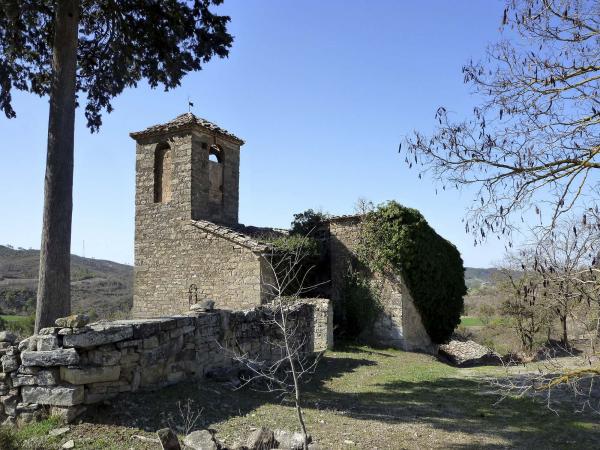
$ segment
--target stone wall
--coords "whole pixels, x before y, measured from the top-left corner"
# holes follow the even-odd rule
[[[15,345],[14,336],[6,332],[0,333],[0,349],[2,368],[0,375],[0,415],[10,422],[35,420],[48,414],[60,415],[70,422],[89,405],[115,397],[122,393],[156,389],[186,380],[200,380],[211,371],[233,368],[235,364],[229,349],[248,354],[262,360],[272,360],[280,357],[279,348],[271,345],[279,336],[277,327],[267,322],[271,309],[264,307],[243,311],[215,310],[161,318],[100,322],[78,328],[60,327],[44,328],[40,333]],[[331,311],[328,300],[316,299],[294,305],[289,316],[292,326],[297,326],[297,334],[306,338],[305,353],[324,350],[332,346],[332,326]]]
[[[197,287],[198,300],[211,299],[215,301],[218,309],[247,309],[260,305],[262,301],[261,270],[261,258],[260,247],[254,248],[225,238],[219,234],[217,229],[211,229],[211,224],[173,219],[169,221],[156,221],[151,229],[139,230],[135,240],[136,251],[133,317],[158,317],[175,313],[183,313],[189,309],[189,291],[192,284]]]
[[[378,293],[383,311],[373,325],[372,329],[367,331],[364,337],[376,344],[409,350],[416,350],[430,352],[435,352],[435,347],[431,342],[427,333],[423,326],[418,312],[411,297],[408,289],[400,277],[392,274],[371,274],[371,285]],[[340,320],[343,316],[343,299],[344,279],[350,266],[356,267],[356,251],[360,242],[361,216],[349,216],[331,219],[328,223],[328,230],[329,248],[331,263],[331,297],[336,318]]]
[[[240,141],[223,134],[215,133],[197,127],[176,131],[132,134],[136,139],[135,281],[133,317],[157,317],[188,311],[188,292],[192,284],[197,285],[199,299],[212,298],[220,308],[240,309],[249,308],[261,304],[260,279],[260,250],[238,243],[198,228],[194,223],[209,221],[234,227],[238,220],[239,166]],[[169,174],[170,195],[157,202],[155,193],[157,152],[163,151],[168,146],[170,169],[161,171]],[[218,146],[221,164],[209,161],[210,146]],[[210,176],[210,167],[214,166],[220,176]]]

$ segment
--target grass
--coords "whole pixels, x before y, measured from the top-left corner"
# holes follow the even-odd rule
[[[467,327],[480,326],[484,326],[484,324],[481,320],[480,318],[472,316],[462,316],[461,319],[460,325]]]
[[[481,378],[499,368],[458,369],[448,366],[427,355],[349,345],[325,354],[314,377],[304,389],[304,401],[308,428],[314,439],[324,449],[362,448],[392,449],[433,448],[476,448],[577,449],[596,448],[600,438],[600,425],[596,419],[563,408],[557,416],[543,405],[528,398],[510,398],[496,405],[497,397],[485,392],[489,389],[482,383]],[[184,423],[177,406],[191,399],[195,410],[203,409],[198,427],[212,428],[226,445],[231,446],[237,441],[244,441],[253,428],[261,426],[293,430],[298,429],[292,404],[272,395],[245,389],[233,391],[224,384],[205,382],[200,383],[184,383],[152,393],[138,393],[123,397],[109,405],[102,405],[93,410],[60,441],[74,439],[77,448],[107,448],[156,449],[156,444],[137,440],[133,435],[155,437],[154,431],[162,427]],[[37,439],[47,434],[48,426],[27,425],[21,432]]]
[[[8,323],[23,324],[27,323],[28,317],[29,316],[14,315],[0,315],[0,318]]]
[[[34,316],[6,315],[0,315],[0,329],[5,329],[16,333],[22,338],[29,336],[33,333],[35,320]]]

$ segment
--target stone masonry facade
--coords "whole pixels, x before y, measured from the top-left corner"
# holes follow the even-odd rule
[[[270,246],[251,237],[251,228],[238,224],[240,156],[243,140],[213,123],[188,113],[162,125],[153,126],[130,135],[136,142],[136,184],[135,275],[133,316],[137,318],[155,317],[188,311],[191,303],[208,299],[213,300],[217,308],[234,310],[252,308],[268,302],[269,294],[265,286],[271,275],[268,262]],[[389,276],[377,276],[372,281],[379,287],[384,311],[371,330],[370,336],[376,343],[412,350],[434,351],[404,282]],[[331,298],[338,318],[343,308],[343,278],[353,257],[360,234],[360,216],[345,216],[328,222],[326,233],[331,270]]]
[[[266,295],[262,288],[261,280],[266,264],[263,254],[268,250],[267,246],[238,231],[239,179],[240,148],[244,141],[214,124],[191,114],[183,114],[170,122],[130,134],[136,141],[135,274],[133,317],[155,317],[188,311],[191,301],[212,299],[218,308],[234,309],[247,309],[264,303]],[[169,196],[162,197],[156,192],[169,191]]]
[[[232,357],[234,351],[265,361],[280,359],[281,346],[273,345],[280,339],[279,330],[269,319],[272,313],[268,306],[244,311],[214,310],[150,319],[138,319],[96,323],[75,327],[54,327],[42,329],[40,333],[17,343],[15,336],[8,332],[0,332],[0,349],[2,368],[0,372],[0,417],[7,423],[21,423],[42,418],[49,414],[61,416],[69,422],[83,412],[85,407],[125,393],[143,390],[152,390],[183,381],[201,379],[214,371],[234,371],[239,368]],[[304,345],[302,349],[304,354],[316,353],[332,346],[332,314],[328,299],[313,299],[297,304],[290,309],[288,318]]]
[[[411,297],[408,289],[402,279],[389,275],[371,274],[371,283],[373,288],[377,290],[383,311],[376,320],[371,330],[366,333],[365,338],[377,344],[408,350],[415,350],[429,352],[435,352],[435,348],[422,324],[420,316]],[[343,300],[344,279],[350,267],[355,268],[356,252],[360,241],[361,223],[361,215],[332,218],[327,223],[327,234],[329,241],[329,247],[331,270],[331,299],[333,303],[334,314],[338,316],[343,314]]]

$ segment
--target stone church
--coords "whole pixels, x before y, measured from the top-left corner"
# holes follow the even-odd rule
[[[240,150],[245,141],[213,123],[188,112],[163,125],[156,125],[130,135],[136,142],[135,253],[135,275],[133,317],[155,317],[185,313],[196,300],[211,299],[219,309],[249,309],[266,302],[269,294],[261,281],[269,276],[270,270],[266,257],[270,250],[269,245],[256,237],[261,229],[240,225],[238,220],[240,159]],[[433,347],[407,290],[401,280],[383,280],[382,302],[383,312],[373,327],[372,335],[378,344],[411,350],[432,351]],[[335,308],[343,303],[341,284],[348,262],[352,256],[360,226],[360,215],[330,219],[325,234],[329,251],[331,274],[330,295]]]

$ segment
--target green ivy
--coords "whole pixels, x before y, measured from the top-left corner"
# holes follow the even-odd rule
[[[438,343],[446,342],[459,323],[463,307],[463,297],[467,291],[464,279],[463,261],[456,247],[436,233],[429,225],[420,212],[392,201],[381,205],[366,215],[363,225],[359,254],[361,261],[374,271],[396,273],[402,275],[421,317],[424,326],[433,342]]]

